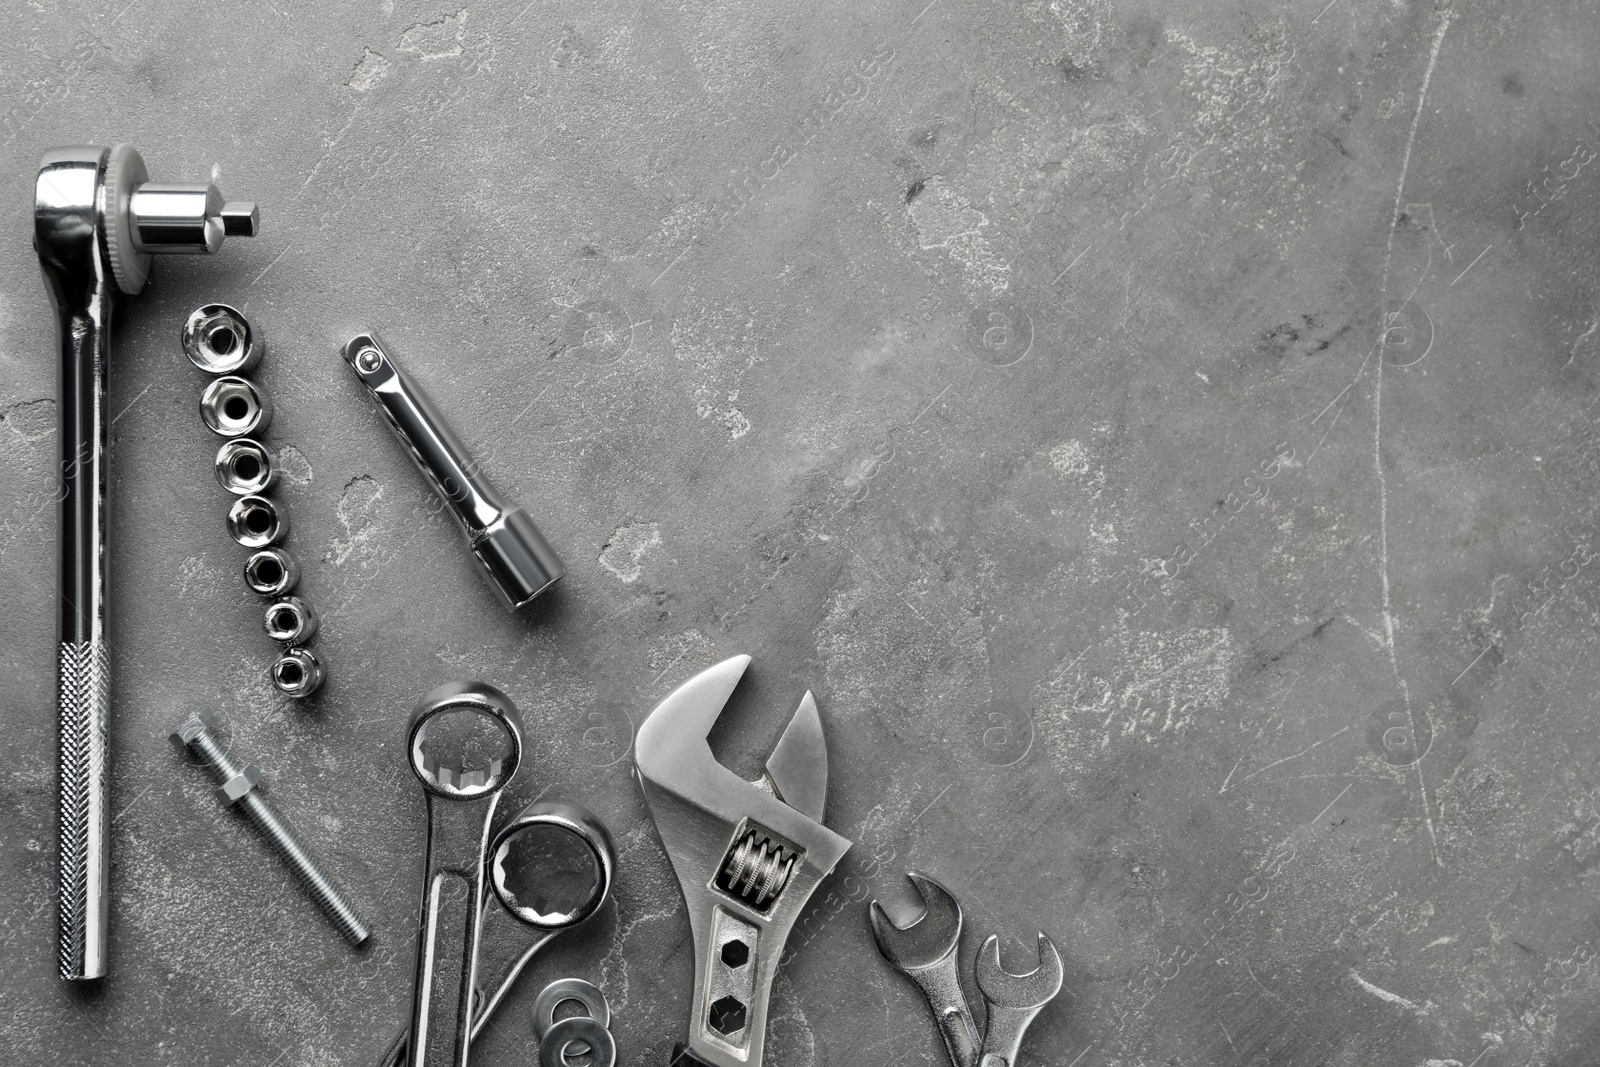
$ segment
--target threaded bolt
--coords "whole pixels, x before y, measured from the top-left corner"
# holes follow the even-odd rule
[[[259,769],[249,764],[241,766],[224,750],[213,732],[214,723],[208,714],[196,713],[190,715],[172,731],[170,737],[174,744],[197,757],[211,772],[218,784],[216,794],[226,807],[238,807],[270,842],[313,899],[350,943],[357,946],[369,936],[369,932],[339,891],[322,871],[267,800],[254,790],[262,778]]]

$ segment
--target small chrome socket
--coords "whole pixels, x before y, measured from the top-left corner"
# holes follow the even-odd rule
[[[280,478],[281,473],[268,449],[253,438],[244,437],[227,440],[219,449],[215,462],[215,472],[218,483],[227,491],[238,496],[263,494],[275,487]]]
[[[228,531],[235,541],[246,548],[257,549],[268,547],[282,541],[289,531],[288,511],[265,496],[249,495],[237,499],[230,508],[227,519]]]
[[[232,438],[250,436],[266,429],[271,420],[272,408],[270,400],[249,381],[238,376],[225,376],[213,380],[202,393],[199,406],[202,419],[209,430],[223,437]]]
[[[214,303],[201,306],[190,314],[180,331],[181,345],[189,360],[199,369],[210,375],[235,375],[247,373],[259,364],[264,353],[264,341],[261,335],[237,309],[227,305]]]
[[[309,696],[321,686],[325,677],[324,669],[315,655],[307,648],[290,648],[283,652],[269,668],[269,675],[275,688],[285,695],[297,699]]]
[[[263,623],[267,635],[276,641],[287,646],[305,645],[314,635],[318,626],[317,615],[310,605],[293,595],[284,597],[267,606],[264,614]]]
[[[254,552],[245,563],[243,571],[245,583],[254,592],[262,596],[275,599],[289,593],[295,586],[299,577],[298,566],[293,557],[281,548],[269,547]]]

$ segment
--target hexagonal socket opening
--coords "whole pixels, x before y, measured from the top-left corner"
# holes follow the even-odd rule
[[[238,543],[246,548],[260,549],[281,541],[288,533],[288,513],[268,498],[253,495],[237,498],[229,511],[227,522],[230,535]]]
[[[263,353],[260,335],[237,309],[223,304],[207,304],[192,312],[179,332],[184,353],[197,368],[211,375],[228,375],[247,373],[259,363]]]
[[[219,449],[214,466],[217,481],[226,491],[240,496],[264,493],[278,483],[279,474],[270,452],[258,442],[249,438],[236,438],[227,442]]]
[[[744,1029],[747,1019],[747,1009],[744,1003],[732,996],[725,996],[711,1003],[708,1013],[708,1024],[712,1030],[726,1037],[733,1035]]]
[[[227,438],[235,438],[251,435],[265,429],[270,422],[272,410],[270,402],[253,384],[241,377],[225,376],[212,381],[201,394],[200,412],[205,425],[214,433]]]
[[[730,968],[735,969],[742,967],[749,961],[750,953],[748,946],[742,941],[735,939],[724,944],[720,952],[720,957],[723,963]]]
[[[299,645],[304,643],[316,632],[317,618],[310,606],[297,597],[287,596],[268,606],[264,616],[264,628],[268,636],[274,640],[287,645]]]
[[[275,598],[288,593],[296,584],[298,577],[298,568],[293,558],[280,548],[266,548],[253,553],[246,562],[244,568],[244,580],[250,589],[260,595]]]

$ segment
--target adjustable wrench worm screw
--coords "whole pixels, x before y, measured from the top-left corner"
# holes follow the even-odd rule
[[[261,772],[252,764],[239,766],[214,735],[215,722],[207,715],[196,713],[189,716],[172,731],[170,738],[175,745],[196,757],[210,770],[218,785],[216,794],[225,806],[240,808],[269,841],[342,935],[353,945],[359,945],[368,937],[369,931],[330,879],[326,876],[280,816],[256,789],[261,780]]]

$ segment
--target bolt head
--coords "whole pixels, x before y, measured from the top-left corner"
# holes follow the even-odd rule
[[[211,712],[196,712],[190,714],[171,731],[168,738],[178,750],[187,756],[189,744],[203,733],[217,729],[217,721]]]
[[[231,806],[250,792],[259,784],[261,777],[260,769],[251,763],[221,784],[215,791],[218,798],[225,806]]]

